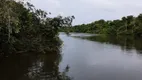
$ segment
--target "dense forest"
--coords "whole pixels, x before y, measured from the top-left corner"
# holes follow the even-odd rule
[[[32,51],[33,52],[38,52],[45,53],[57,51],[61,44],[61,42],[59,38],[58,37],[58,32],[61,27],[70,26],[74,17],[73,16],[65,17],[59,16],[52,18],[51,18],[47,16],[52,14],[50,12],[46,12],[40,9],[36,9],[31,3],[23,1],[7,0],[0,0],[0,53],[3,54],[20,53]]]
[[[0,73],[0,79],[5,80],[17,80],[15,79],[22,80],[38,80],[42,79],[53,80],[70,80],[70,78],[65,74],[69,71],[68,65],[64,72],[60,72],[58,67],[61,60],[60,47],[62,43],[58,36],[60,34],[58,33],[60,28],[63,27],[71,26],[71,24],[74,18],[74,16],[62,17],[63,16],[52,17],[52,18],[47,16],[49,15],[53,15],[49,12],[46,12],[40,9],[36,9],[33,4],[30,3],[22,0],[21,1],[9,0],[0,0],[0,65],[1,63],[0,71],[3,73]]]
[[[136,17],[135,17],[131,15],[126,17],[122,17],[121,19],[114,20],[110,20],[106,21],[102,19],[97,21],[95,21],[91,23],[87,24],[75,25],[76,26],[65,28],[67,27],[62,28],[61,31],[67,31],[74,32],[89,33],[103,34],[118,35],[131,35],[142,36],[142,14],[140,14]]]

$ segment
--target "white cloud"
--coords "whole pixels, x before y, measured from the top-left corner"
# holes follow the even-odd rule
[[[43,8],[46,8],[46,6],[52,8],[56,8],[60,7],[60,3],[59,0],[41,0],[43,1],[39,0],[31,0],[31,1],[35,6]]]
[[[58,14],[65,16],[74,15],[76,18],[74,22],[74,24],[78,24],[91,22],[95,20],[102,19],[109,20],[121,18],[121,17],[129,15],[137,15],[142,12],[141,10],[142,8],[142,4],[141,6],[142,1],[140,0],[41,0],[32,0],[32,3],[38,8],[45,9],[43,10],[49,11],[51,12],[53,16],[60,15]]]
[[[58,15],[56,14],[59,13],[59,8],[61,7],[60,2],[59,0],[41,0],[43,1],[39,0],[31,0],[32,1],[30,2],[34,4],[36,8],[39,8],[44,10],[48,12],[51,12],[52,14],[52,16]]]

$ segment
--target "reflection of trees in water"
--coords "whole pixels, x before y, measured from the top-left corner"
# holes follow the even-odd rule
[[[29,71],[27,75],[30,79],[35,80],[70,80],[70,77],[67,76],[67,72],[69,71],[68,65],[66,68],[63,72],[59,72],[59,67],[58,67],[59,65],[61,56],[59,55],[51,54],[53,55],[47,56],[49,55],[39,56],[39,58],[34,64],[33,62],[33,66],[29,68]]]
[[[5,59],[2,60],[0,64],[1,64],[0,69],[0,80],[68,80],[72,79],[68,76],[67,75],[67,71],[68,73],[69,69],[68,65],[64,72],[59,72],[59,67],[58,67],[61,60],[61,55],[59,54],[55,54],[41,55],[37,55],[39,56],[35,55],[25,54],[26,55],[21,55],[11,56]]]
[[[83,39],[87,39],[92,41],[96,41],[101,43],[110,44],[117,45],[121,46],[122,50],[129,51],[133,49],[136,49],[138,53],[142,53],[142,38],[129,36],[107,36],[101,35],[103,36],[95,36],[87,37],[83,37]]]

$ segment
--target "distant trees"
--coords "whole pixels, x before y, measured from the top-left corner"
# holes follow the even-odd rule
[[[136,17],[135,17],[131,15],[130,16],[122,17],[122,19],[114,20],[110,21],[106,21],[102,19],[102,20],[95,21],[91,23],[87,24],[75,25],[74,27],[70,27],[69,31],[70,30],[72,32],[76,32],[91,33],[104,34],[119,35],[133,35],[142,36],[142,14],[140,14]],[[66,28],[63,28],[65,29],[62,29],[63,32]]]

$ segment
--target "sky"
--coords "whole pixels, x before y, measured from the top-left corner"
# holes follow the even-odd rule
[[[48,12],[51,12],[51,14],[50,16],[52,17],[60,15],[65,16],[70,16],[74,15],[75,16],[75,20],[73,21],[73,25],[83,24],[90,23],[94,21],[102,19],[107,20],[121,19],[121,17],[131,15],[137,16],[138,14],[142,13],[142,0],[31,0],[31,3],[35,5],[36,8],[39,8]]]

